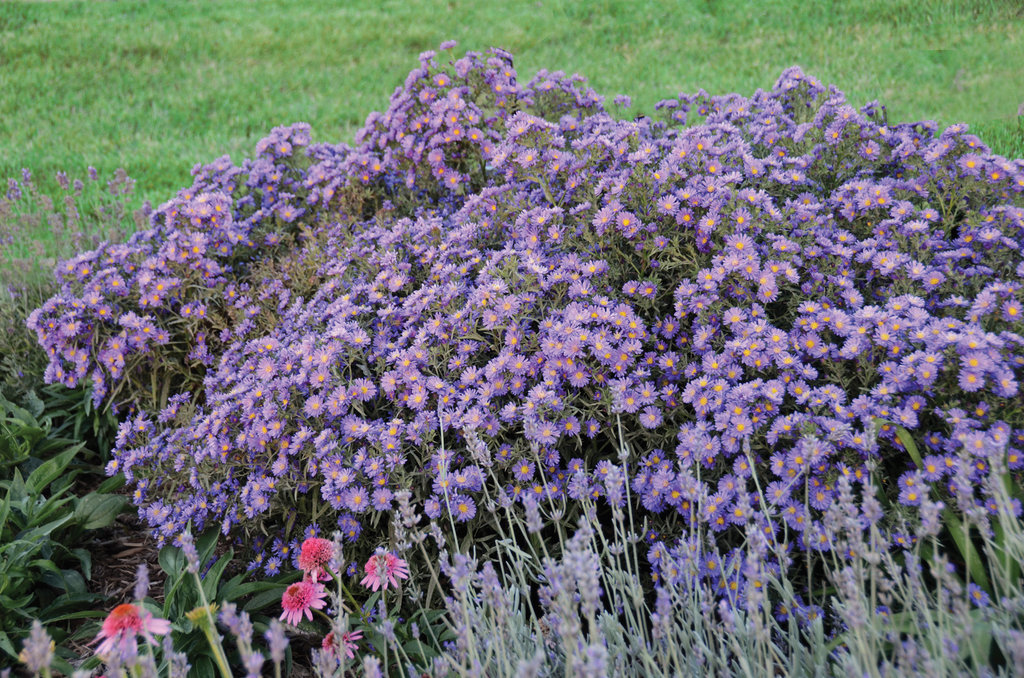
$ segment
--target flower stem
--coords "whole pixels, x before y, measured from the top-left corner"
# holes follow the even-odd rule
[[[217,634],[215,619],[213,615],[214,607],[208,601],[198,572],[193,572],[202,604],[199,608],[192,610],[187,616],[195,623],[201,627],[213,651],[215,660],[223,678],[233,678],[223,647],[221,637]]]

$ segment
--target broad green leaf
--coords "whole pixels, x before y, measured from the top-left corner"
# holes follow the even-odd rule
[[[201,564],[206,563],[212,557],[217,545],[220,534],[219,529],[215,528],[211,528],[201,535],[195,540],[195,544],[199,558]]]
[[[184,571],[185,565],[185,558],[180,549],[172,546],[166,546],[160,550],[158,557],[158,562],[161,568],[168,576],[175,577],[179,576]]]
[[[96,494],[105,494],[113,492],[125,486],[126,480],[123,474],[118,474],[105,480],[95,491]]]
[[[74,517],[73,513],[69,512],[63,516],[48,523],[28,530],[19,535],[19,539],[25,541],[34,542],[44,538],[49,539],[51,535],[55,530],[71,521]]]
[[[217,592],[221,575],[233,556],[233,549],[229,548],[227,552],[219,558],[215,564],[209,569],[203,579],[203,588],[207,599],[212,601],[218,599]]]
[[[75,519],[83,529],[91,530],[109,526],[124,511],[128,503],[128,499],[122,495],[100,494],[93,492],[81,498],[75,510]]]
[[[22,614],[28,610],[29,606],[33,599],[34,595],[30,593],[18,599],[13,599],[6,595],[0,595],[0,607],[12,612]]]
[[[79,443],[56,456],[47,460],[31,473],[25,483],[27,488],[34,494],[38,494],[62,474],[77,452],[83,447],[85,443]]]
[[[275,602],[279,605],[281,600],[282,594],[281,590],[263,592],[256,595],[244,605],[243,609],[248,612],[258,611]]]
[[[70,507],[63,508],[68,504],[74,501],[75,497],[71,496],[63,497],[56,493],[41,503],[37,502],[27,502],[22,508],[28,520],[23,529],[34,528],[56,519],[57,516],[67,516],[73,519],[74,515]]]
[[[82,548],[71,549],[71,552],[78,561],[80,568],[86,580],[91,580],[91,570],[92,560],[91,553],[89,550]]]
[[[237,575],[223,585],[220,590],[219,596],[222,600],[230,602],[236,601],[243,597],[256,593],[261,593],[267,591],[275,591],[279,598],[284,589],[290,584],[299,580],[301,575],[300,571],[288,572],[288,577],[278,576],[271,580],[254,581],[241,583],[247,573]]]
[[[66,595],[79,595],[88,593],[88,588],[82,574],[77,570],[64,568],[59,571],[62,584]]]
[[[189,675],[193,675],[197,678],[216,678],[217,674],[213,661],[207,655],[201,655],[195,659],[194,663]]]

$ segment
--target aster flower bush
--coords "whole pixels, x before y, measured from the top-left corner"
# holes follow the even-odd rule
[[[926,515],[941,501],[945,521],[928,553],[948,553],[952,575],[992,598],[998,553],[984,550],[989,534],[959,516],[1000,510],[1018,519],[1024,416],[1018,401],[1022,351],[1024,162],[995,156],[963,126],[889,122],[878,103],[855,109],[841,93],[794,68],[753,96],[686,94],[659,103],[657,119],[616,120],[580,79],[545,71],[521,85],[507,53],[498,50],[456,58],[426,53],[382,113],[372,114],[352,145],[311,144],[307,126],[277,128],[240,167],[224,159],[195,171],[195,183],[156,211],[150,227],[122,245],[106,245],[62,265],[62,289],[28,321],[52,356],[47,378],[71,385],[90,378],[97,402],[119,404],[124,415],[110,472],[122,472],[135,487],[139,510],[162,541],[213,525],[252,549],[251,569],[275,575],[295,555],[302,540],[337,528],[363,558],[417,512],[487,556],[534,541],[566,544],[580,514],[601,524],[627,508],[637,521],[635,572],[663,582],[659,553],[687,559],[698,533],[700,557],[686,575],[725,601],[749,598],[768,573],[786,582],[804,628],[820,622],[828,576],[857,555],[840,548],[835,505],[878,492],[888,524]],[[501,543],[502,505],[521,513],[537,529]],[[917,535],[910,532],[874,546],[902,568]],[[424,581],[441,548],[435,544],[409,576]],[[994,479],[1009,489],[1005,504],[995,504],[988,487]]]

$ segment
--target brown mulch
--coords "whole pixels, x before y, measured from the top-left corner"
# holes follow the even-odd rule
[[[93,564],[92,577],[89,583],[91,591],[106,596],[110,608],[122,603],[132,602],[138,569],[141,563],[147,563],[150,582],[149,596],[162,604],[163,582],[166,576],[158,564],[158,549],[148,527],[144,525],[133,508],[129,508],[109,527],[98,531],[93,541],[84,545],[91,553]]]
[[[133,602],[138,569],[141,563],[147,563],[150,581],[149,596],[159,603],[163,603],[163,585],[166,575],[159,567],[158,558],[159,549],[147,526],[140,520],[134,507],[130,505],[110,526],[89,533],[90,539],[74,546],[83,548],[90,552],[92,559],[91,577],[87,583],[89,591],[105,597],[104,609],[110,610],[120,604]],[[66,641],[66,646],[80,657],[90,657],[95,647],[88,645],[92,638]]]

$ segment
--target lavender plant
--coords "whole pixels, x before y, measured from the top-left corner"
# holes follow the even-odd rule
[[[739,95],[684,94],[659,104],[657,119],[616,120],[579,78],[544,72],[520,85],[509,54],[498,50],[455,59],[427,52],[382,113],[372,114],[352,145],[311,144],[308,126],[278,127],[240,167],[225,159],[195,170],[195,184],[155,211],[149,230],[78,256],[61,267],[62,290],[31,315],[29,323],[52,357],[46,378],[71,385],[90,379],[96,401],[118,404],[125,416],[110,469],[131,481],[141,513],[163,543],[212,524],[252,549],[251,569],[277,574],[303,538],[338,528],[364,557],[399,523],[399,495],[467,543],[494,544],[501,538],[501,503],[523,507],[541,540],[567,536],[580,514],[604,520],[625,509],[635,515],[633,570],[664,577],[658,554],[688,563],[686,591],[708,587],[727,607],[703,610],[701,620],[754,631],[731,637],[733,651],[771,638],[778,624],[757,598],[773,576],[790,600],[782,617],[822,637],[838,631],[822,614],[834,558],[848,560],[833,520],[844,482],[864,493],[875,487],[891,513],[971,501],[973,513],[1003,511],[1016,520],[1024,425],[1020,403],[1024,162],[995,156],[963,126],[889,122],[877,103],[854,109],[839,90],[789,68],[771,90]],[[941,529],[932,553],[945,549],[957,578],[995,596],[982,530]],[[985,499],[998,448],[1010,499],[999,507]],[[609,663],[589,635],[565,657],[569,665]],[[632,607],[658,593],[654,585],[629,592]],[[924,442],[918,464],[898,431]],[[551,558],[590,558],[579,545]],[[911,536],[878,547],[899,555]]]
[[[306,539],[295,561],[305,578],[287,590],[281,600],[288,635],[302,638],[315,628],[324,639],[310,661],[319,676],[337,676],[361,665],[373,675],[492,676],[650,676],[693,675],[896,676],[1015,675],[1024,643],[1019,556],[1024,550],[1024,530],[1007,506],[1013,502],[1002,482],[984,486],[986,499],[1002,507],[991,516],[977,508],[972,493],[949,509],[982,532],[996,598],[960,578],[940,541],[939,503],[931,500],[897,515],[886,512],[874,481],[858,486],[843,476],[837,483],[837,500],[825,514],[833,547],[821,570],[831,592],[812,605],[793,586],[802,576],[785,543],[767,537],[753,516],[746,522],[743,558],[721,550],[711,529],[699,525],[684,544],[655,543],[648,556],[655,574],[641,565],[642,526],[637,525],[628,501],[612,514],[607,536],[594,519],[599,504],[587,498],[576,531],[563,542],[522,540],[540,531],[533,503],[520,507],[503,498],[495,509],[506,516],[497,555],[476,544],[458,546],[445,518],[422,523],[408,505],[394,547],[409,553],[409,563],[385,550],[368,559],[363,574],[346,567],[342,537]],[[256,647],[248,615],[228,603],[218,617],[220,628],[240,646],[239,663],[222,673],[254,675],[266,658]],[[430,626],[423,589],[414,576],[383,609],[376,603],[415,566],[427,570],[429,584],[446,590],[441,630]],[[144,627],[124,622],[141,614],[128,604],[113,612],[99,633],[107,645],[131,646]],[[22,658],[31,671],[45,673],[47,639],[38,628],[26,643]],[[271,624],[266,635],[272,662],[278,672],[288,643],[285,626]],[[142,656],[114,657],[113,673],[140,670]],[[610,473],[609,489],[624,492],[631,462],[622,454],[623,474]],[[169,670],[189,660],[167,646],[160,664]],[[736,581],[743,577],[746,586],[725,597],[712,580]],[[382,588],[360,607],[352,588]],[[190,539],[184,538],[184,552],[196,574],[199,560]],[[441,571],[433,570],[429,541],[441,549]],[[211,621],[206,625],[212,646],[220,648],[223,640]],[[553,510],[568,510],[571,499],[549,501]],[[208,603],[196,608],[196,620],[208,614]],[[324,610],[333,610],[333,618],[314,623]],[[324,587],[324,579],[337,585],[333,594]],[[904,545],[894,552],[888,546],[899,539]],[[768,497],[758,492],[758,502],[767,507]]]
[[[121,169],[105,182],[93,168],[89,168],[86,178],[72,178],[65,172],[58,172],[56,179],[60,193],[52,196],[40,191],[27,169],[20,178],[8,178],[0,202],[0,272],[4,282],[0,296],[0,388],[10,397],[16,397],[42,385],[41,378],[49,359],[25,324],[26,317],[60,288],[51,274],[57,262],[95,247],[105,240],[119,241],[138,226],[144,225],[149,213],[149,205],[133,211],[128,208],[133,195],[134,181]]]

